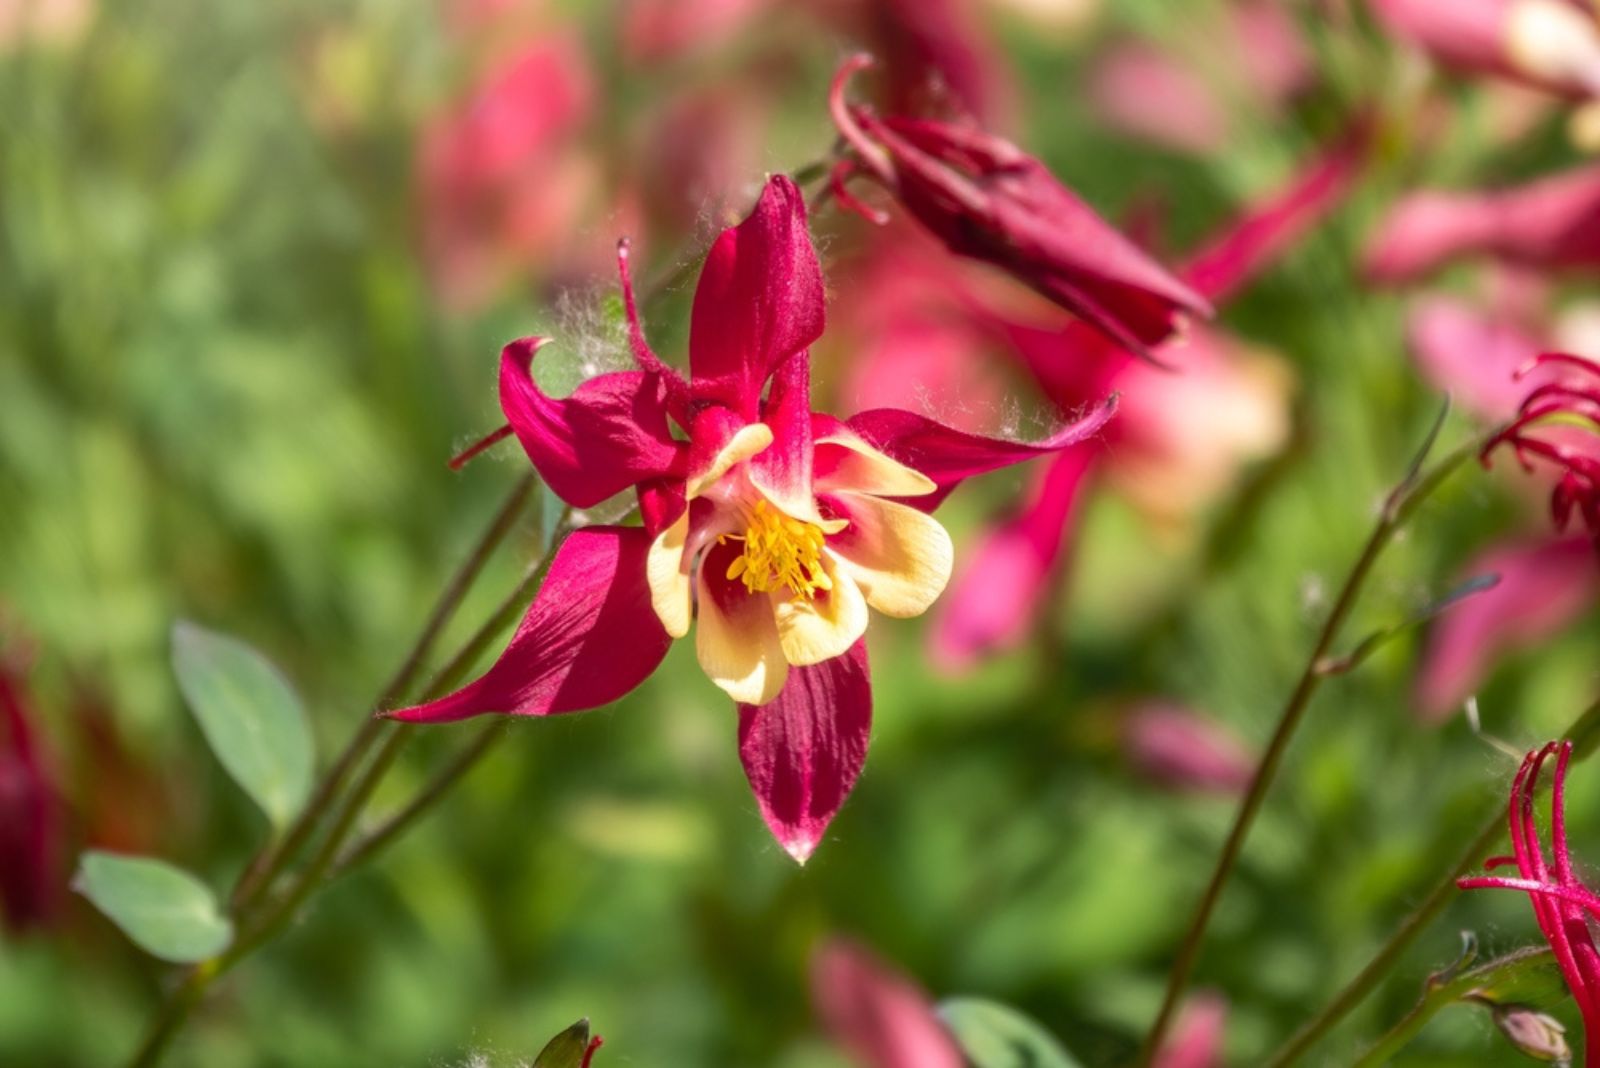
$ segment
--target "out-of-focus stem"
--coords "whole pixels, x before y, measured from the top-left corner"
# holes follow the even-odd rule
[[[240,936],[221,956],[193,965],[161,1004],[128,1068],[152,1068],[217,977],[266,939],[250,934],[265,921],[255,921],[255,911],[267,892],[336,806],[343,783],[381,738],[384,742],[344,805],[337,807],[336,824],[324,841],[322,851],[331,853],[323,868],[331,863],[358,812],[403,744],[407,731],[368,715],[326,774],[288,833],[259,852],[244,873],[232,896],[232,908]],[[393,704],[409,689],[428,653],[494,551],[512,529],[536,482],[531,473],[516,483],[463,564],[450,579],[413,646],[375,704],[378,712]],[[440,689],[443,677],[455,669],[464,671],[493,636],[490,626],[503,627],[504,605],[437,677],[430,690]],[[293,917],[293,908],[280,905],[271,915]],[[304,878],[289,895],[292,900],[305,882]],[[517,587],[521,595],[527,581]]]
[[[1419,906],[1410,913],[1364,968],[1321,1010],[1297,1030],[1266,1063],[1267,1068],[1282,1068],[1293,1063],[1339,1023],[1365,999],[1422,932],[1443,910],[1457,892],[1456,881],[1480,865],[1489,854],[1495,851],[1506,834],[1505,818],[1498,805],[1496,812],[1489,817],[1457,863],[1445,872]],[[1574,743],[1574,758],[1580,761],[1591,753],[1600,734],[1600,701],[1587,708],[1561,737]]]
[[[273,883],[311,837],[324,813],[342,788],[350,772],[371,749],[385,729],[384,721],[368,715],[318,784],[315,791],[285,835],[257,853],[237,883],[230,899],[236,916],[251,907],[259,894]],[[396,703],[410,689],[423,662],[496,548],[510,532],[537,482],[531,473],[518,480],[465,561],[453,575],[399,668],[374,702],[374,711],[380,711]]]
[[[1169,1028],[1198,957],[1209,922],[1291,740],[1312,699],[1327,676],[1320,668],[1352,611],[1377,560],[1420,503],[1433,493],[1449,476],[1479,452],[1482,441],[1476,438],[1457,448],[1424,473],[1420,469],[1438,428],[1438,424],[1404,479],[1388,495],[1372,533],[1346,579],[1291,694],[1279,716],[1278,724],[1259,762],[1172,965],[1160,1009],[1142,1047],[1137,1063],[1142,1068],[1150,1066]]]

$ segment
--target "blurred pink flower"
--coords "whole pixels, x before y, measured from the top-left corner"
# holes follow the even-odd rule
[[[12,931],[48,924],[60,909],[65,890],[63,819],[61,803],[36,726],[37,712],[27,685],[28,655],[13,649],[0,649],[0,915]]]
[[[580,148],[576,137],[594,110],[594,85],[579,39],[573,34],[552,33],[523,46],[490,69],[464,99],[431,120],[421,134],[417,162],[423,241],[432,275],[446,301],[469,308],[490,296],[508,272],[557,259],[574,231],[597,177],[594,163]]]
[[[1593,13],[1581,0],[1371,0],[1371,10],[1391,33],[1430,54],[1443,64],[1464,73],[1504,77],[1566,96],[1586,96],[1600,89],[1600,32]]]
[[[97,10],[96,0],[0,0],[0,52],[31,45],[70,45],[82,38]]]
[[[930,998],[913,981],[890,968],[865,948],[849,941],[835,940],[823,944],[812,957],[811,984],[814,1008],[825,1030],[865,1068],[966,1068],[966,1057],[935,1012]]]
[[[1152,700],[1130,710],[1124,722],[1123,742],[1131,765],[1141,775],[1159,785],[1177,790],[1231,794],[1242,792],[1253,775],[1256,760],[1245,745],[1230,730],[1181,704]],[[1201,1006],[1195,1006],[1200,1022],[1209,1018]]]
[[[1188,999],[1169,1038],[1152,1062],[1152,1068],[1215,1068],[1222,1063],[1222,1041],[1228,1006],[1226,1000],[1214,991],[1200,991]]]
[[[645,116],[646,130],[640,157],[645,175],[638,187],[652,221],[663,234],[691,234],[707,221],[720,224],[747,202],[751,175],[761,172],[762,138],[766,124],[766,98],[756,85],[720,86],[714,89],[688,91],[670,99]]]
[[[1015,372],[1001,360],[990,358],[1002,344],[967,266],[947,256],[929,236],[908,224],[896,224],[867,244],[861,255],[837,265],[831,316],[839,399],[848,411],[888,406],[920,411],[968,432],[981,433],[994,428]]]
[[[835,124],[858,157],[835,170],[835,190],[844,204],[856,205],[842,181],[859,168],[892,193],[903,208],[954,253],[994,265],[1142,356],[1181,327],[1191,315],[1209,316],[1210,305],[1115,230],[1033,158],[1009,142],[973,127],[895,115],[881,119],[865,107],[847,104],[844,93],[850,74],[872,64],[872,58],[860,54],[847,60],[836,75],[829,101]]]
[[[1084,493],[1098,446],[1086,444],[1065,451],[1040,469],[1022,509],[981,534],[966,553],[946,595],[934,615],[928,638],[931,657],[941,670],[957,673],[971,669],[985,657],[1020,645],[1035,625],[1055,590],[1065,538]]]
[[[1409,347],[1425,379],[1434,387],[1447,393],[1466,411],[1484,420],[1502,421],[1514,415],[1529,387],[1516,379],[1517,373],[1545,343],[1519,323],[1481,311],[1457,296],[1434,295],[1418,300],[1408,316]]]
[[[1600,601],[1600,566],[1587,538],[1579,537],[1515,541],[1491,547],[1467,563],[1462,576],[1499,575],[1499,583],[1452,606],[1432,627],[1414,687],[1419,714],[1432,722],[1446,718],[1477,690],[1496,663],[1510,651],[1538,646],[1564,630]]]
[[[1466,256],[1492,256],[1509,262],[1544,269],[1600,266],[1600,165],[1590,165],[1507,189],[1465,192],[1423,191],[1407,195],[1389,210],[1366,249],[1364,266],[1369,277],[1380,283],[1401,283],[1424,277],[1448,262]]]
[[[1288,433],[1289,376],[1280,363],[1215,329],[1199,329],[1158,349],[1160,356],[1183,368],[1169,374],[1138,360],[1083,323],[1068,323],[1065,329],[999,321],[1013,348],[1045,393],[1062,412],[1075,411],[1095,396],[1119,390],[1125,406],[1100,443],[1075,450],[1081,460],[1093,448],[1111,481],[1161,523],[1176,522],[1229,486],[1243,463],[1276,452]],[[1051,465],[1059,481],[1043,483],[1023,509],[977,542],[934,616],[929,652],[945,670],[965,670],[983,657],[1015,646],[1030,632],[1050,594],[1069,540],[1065,532],[1090,473],[1080,469],[1067,478],[1069,461],[1065,455]],[[1326,216],[1348,194],[1368,155],[1371,127],[1363,118],[1282,190],[1253,206],[1194,254],[1182,274],[1209,300],[1224,301]]]
[[[1097,112],[1116,130],[1183,152],[1206,155],[1220,151],[1229,141],[1233,117],[1245,106],[1271,115],[1313,84],[1316,70],[1291,13],[1277,0],[1249,0],[1229,6],[1220,16],[1220,25],[1207,35],[1208,51],[1204,62],[1190,52],[1173,50],[1147,40],[1130,40],[1105,49],[1090,71],[1088,90]]]
[[[774,0],[624,0],[620,19],[620,29],[624,53],[633,62],[655,62],[681,58],[692,53],[715,49],[730,40],[758,15],[775,7]]]
[[[1548,943],[1582,1018],[1585,1031],[1585,1064],[1592,1068],[1600,1065],[1600,951],[1593,940],[1593,923],[1600,915],[1600,896],[1585,886],[1573,869],[1565,830],[1564,787],[1573,747],[1571,741],[1552,742],[1526,756],[1513,781],[1508,808],[1508,821],[1514,856],[1489,858],[1484,865],[1488,871],[1514,863],[1520,877],[1482,876],[1458,879],[1457,883],[1462,889],[1496,888],[1527,892],[1539,927]],[[1551,855],[1547,858],[1539,840],[1535,812],[1535,801],[1543,765],[1552,756],[1556,757],[1551,800]]]

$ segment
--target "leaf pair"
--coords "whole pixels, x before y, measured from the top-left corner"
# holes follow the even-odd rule
[[[266,658],[245,643],[181,621],[174,627],[172,657],[178,684],[209,745],[231,777],[267,815],[275,830],[282,830],[305,806],[312,784],[314,757],[312,738],[303,705],[290,683]],[[155,957],[177,963],[201,962],[225,951],[233,940],[233,926],[209,887],[188,872],[157,859],[90,851],[83,854],[73,885],[140,947]]]

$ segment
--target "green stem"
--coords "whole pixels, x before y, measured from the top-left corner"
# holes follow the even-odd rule
[[[1160,1047],[1187,985],[1217,903],[1235,867],[1245,841],[1290,743],[1311,701],[1328,674],[1321,668],[1380,556],[1420,504],[1481,448],[1477,438],[1462,445],[1424,474],[1419,471],[1438,429],[1438,423],[1405,477],[1388,496],[1373,531],[1345,581],[1294,688],[1280,714],[1277,726],[1256,768],[1223,847],[1175,957],[1157,1016],[1143,1043],[1137,1065],[1148,1068]]]
[[[328,876],[329,881],[335,880],[354,868],[366,862],[408,830],[415,821],[425,814],[462,778],[490,753],[507,734],[510,723],[497,720],[481,729],[477,736],[428,782],[408,804],[378,827],[356,841],[340,855]]]
[[[257,853],[239,880],[230,898],[235,917],[249,910],[294,859],[314,833],[322,815],[341,790],[348,775],[369,752],[384,730],[384,721],[367,715],[329,769],[287,833]],[[518,480],[463,564],[457,570],[441,594],[423,628],[399,668],[374,702],[374,712],[390,707],[406,694],[436,641],[496,549],[513,528],[537,481],[531,472]]]
[[[1496,850],[1506,834],[1505,817],[1498,812],[1488,818],[1459,861],[1442,876],[1419,906],[1410,913],[1364,968],[1318,1013],[1298,1029],[1266,1063],[1267,1068],[1282,1068],[1293,1063],[1339,1023],[1365,999],[1422,932],[1443,910],[1457,892],[1456,881],[1480,865],[1484,858]],[[1561,737],[1574,743],[1575,758],[1580,761],[1592,751],[1595,742],[1600,739],[1600,701],[1586,708]]]
[[[232,909],[242,933],[255,928],[250,914],[301,848],[310,840],[337,798],[344,781],[386,731],[388,722],[369,715],[319,784],[315,794],[286,835],[257,854],[234,890]],[[467,558],[450,580],[410,652],[375,704],[379,711],[396,701],[410,687],[421,664],[493,552],[511,530],[536,481],[531,474],[519,480]],[[224,955],[193,965],[163,1001],[128,1064],[129,1068],[153,1068],[214,980],[261,942],[245,933]],[[407,732],[389,728],[388,737],[354,790],[364,802],[398,752]],[[503,629],[504,604],[432,684],[429,691],[441,690],[441,677],[455,669],[464,671],[494,636],[491,625]],[[361,808],[347,804],[340,808],[337,820],[348,825]],[[344,836],[336,825],[324,843],[332,842],[335,853]]]

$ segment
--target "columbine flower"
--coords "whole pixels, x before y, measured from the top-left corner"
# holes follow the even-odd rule
[[[1373,0],[1371,10],[1390,31],[1420,48],[1443,63],[1464,72],[1504,77],[1566,96],[1586,96],[1600,89],[1600,34],[1592,16],[1566,0]]]
[[[871,609],[896,618],[920,615],[944,589],[951,566],[951,540],[929,513],[965,477],[1062,449],[1097,431],[1110,416],[1110,403],[1039,445],[997,440],[962,433],[907,411],[878,408],[841,421],[810,411],[808,348],[823,331],[823,284],[799,188],[781,175],[769,182],[751,216],[713,243],[695,294],[690,327],[690,378],[681,378],[649,349],[636,316],[623,253],[624,296],[638,371],[602,374],[564,399],[549,398],[531,380],[531,362],[544,339],[514,341],[502,354],[499,391],[508,423],[547,485],[575,508],[587,508],[630,488],[637,490],[644,527],[592,526],[569,536],[556,552],[546,580],[502,657],[480,679],[439,701],[393,714],[399,719],[439,722],[490,712],[544,715],[594,708],[623,696],[656,668],[671,642],[696,627],[696,652],[706,675],[740,705],[740,754],[764,816],[786,850],[803,862],[853,785],[865,757],[872,706],[863,636]]]
[[[1565,832],[1563,790],[1572,751],[1571,742],[1554,742],[1527,754],[1514,779],[1507,816],[1514,856],[1492,858],[1485,864],[1489,870],[1514,863],[1521,877],[1479,876],[1457,880],[1462,889],[1495,888],[1519,890],[1528,893],[1538,925],[1547,940],[1581,1014],[1586,1035],[1586,1064],[1592,1068],[1600,1065],[1600,956],[1590,930],[1591,917],[1600,917],[1600,898],[1579,880],[1572,868]],[[1547,858],[1540,842],[1534,814],[1534,800],[1543,766],[1552,755],[1556,756],[1551,807],[1551,858]]]
[[[823,945],[813,957],[811,973],[813,1000],[817,1014],[828,1033],[866,1068],[964,1068],[968,1060],[934,1009],[931,998],[910,979],[896,972],[866,949],[849,941],[835,940]]]
[[[1600,364],[1570,354],[1548,353],[1537,357],[1525,372],[1550,371],[1560,377],[1541,383],[1529,392],[1512,422],[1486,445],[1481,456],[1487,466],[1491,453],[1502,445],[1508,445],[1526,470],[1532,471],[1539,460],[1559,472],[1551,498],[1552,515],[1557,528],[1565,530],[1575,517],[1583,524],[1600,552]]]
[[[847,60],[834,78],[829,104],[835,124],[858,158],[845,161],[834,172],[833,188],[841,203],[881,223],[886,217],[860,203],[846,190],[845,181],[860,169],[892,193],[900,204],[954,253],[996,265],[1140,355],[1179,330],[1187,314],[1210,315],[1208,303],[1116,231],[1049,173],[1042,163],[1006,140],[972,127],[900,116],[880,118],[864,106],[848,104],[843,95],[850,75],[874,62],[860,53]]]
[[[1589,165],[1512,188],[1462,192],[1426,190],[1409,195],[1394,205],[1376,229],[1380,236],[1366,249],[1365,272],[1377,282],[1396,283],[1418,279],[1462,256],[1490,255],[1507,262],[1540,268],[1588,268],[1600,263],[1600,166]]]

